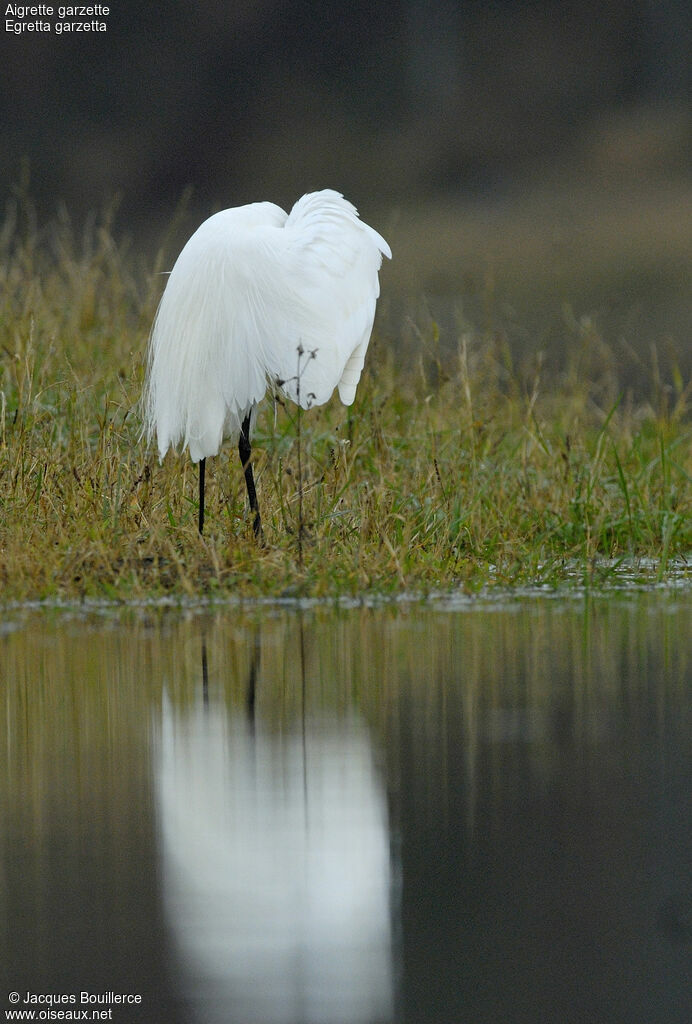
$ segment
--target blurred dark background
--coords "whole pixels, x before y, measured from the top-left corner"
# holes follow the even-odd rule
[[[34,195],[49,206],[59,198],[78,209],[100,203],[105,195],[121,190],[129,217],[175,204],[186,185],[193,184],[198,203],[239,203],[265,195],[287,203],[302,192],[330,184],[371,203],[396,203],[437,192],[488,192],[562,156],[599,118],[642,105],[685,103],[689,95],[691,6],[687,0],[623,0],[605,5],[595,0],[468,0],[317,3],[304,0],[169,0],[153,4],[112,0],[105,33],[14,35],[3,32],[0,105],[2,178],[9,185],[18,175],[21,156],[30,159]]]
[[[391,293],[447,297],[437,316],[444,318],[451,296],[466,295],[471,311],[507,288],[507,300],[520,318],[522,293],[527,310],[556,285],[555,268],[564,273],[558,288],[580,310],[611,310],[616,292],[629,310],[655,291],[652,341],[673,337],[678,347],[689,348],[689,276],[692,269],[692,192],[690,186],[690,69],[692,6],[688,0],[622,0],[605,5],[595,0],[400,0],[338,4],[300,0],[165,0],[159,4],[112,0],[105,33],[2,35],[0,61],[0,179],[7,198],[29,167],[30,191],[41,216],[50,216],[62,202],[76,221],[120,195],[118,225],[154,245],[188,187],[188,227],[215,209],[264,198],[289,207],[301,193],[326,186],[341,190],[387,235],[396,256],[387,272]]]

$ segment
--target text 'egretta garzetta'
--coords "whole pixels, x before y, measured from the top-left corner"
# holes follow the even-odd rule
[[[304,195],[288,213],[270,202],[255,203],[219,212],[205,221],[186,243],[170,274],[154,322],[150,340],[144,397],[145,431],[149,440],[156,434],[161,460],[170,447],[188,448],[192,461],[199,464],[199,532],[203,531],[205,459],[218,453],[225,437],[237,440],[256,537],[261,535],[261,522],[251,463],[251,436],[258,406],[269,384],[305,409],[328,402],[336,386],[343,404],[353,403],[371,333],[379,290],[378,274],[383,256],[392,257],[387,241],[359,218],[356,209],[336,191],[326,190]]]

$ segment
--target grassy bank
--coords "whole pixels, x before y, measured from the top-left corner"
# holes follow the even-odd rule
[[[65,217],[42,233],[35,228],[27,204],[16,206],[0,231],[0,600],[99,597],[124,600],[165,595],[324,595],[539,583],[558,585],[574,575],[599,580],[620,559],[652,559],[663,577],[671,560],[692,553],[692,434],[688,405],[691,387],[678,372],[661,381],[652,359],[651,388],[635,396],[623,386],[619,365],[591,319],[564,315],[565,363],[548,377],[537,360],[518,360],[499,332],[468,326],[442,347],[435,323],[398,325],[385,315],[379,321],[355,405],[348,411],[337,400],[297,417],[297,409],[266,402],[259,419],[254,451],[266,542],[261,550],[254,541],[237,454],[231,445],[207,466],[207,518],[203,540],[196,532],[196,471],[186,456],[159,459],[140,442],[139,399],[147,334],[172,254],[164,250],[150,266],[113,237],[109,216],[97,217],[78,238]]]

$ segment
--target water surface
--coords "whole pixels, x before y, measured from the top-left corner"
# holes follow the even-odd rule
[[[286,608],[108,613],[6,612],[0,624],[0,996],[50,993],[112,1010],[113,1021],[257,1024],[429,1022],[687,1022],[692,931],[690,705],[692,593],[683,589],[602,596],[542,597],[369,609]],[[114,1003],[109,993],[141,996],[141,1004]]]

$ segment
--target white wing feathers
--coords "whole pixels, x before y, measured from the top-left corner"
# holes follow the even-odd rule
[[[355,208],[337,193],[329,190],[303,196],[288,215],[269,202],[224,211],[206,220],[184,247],[171,273],[154,324],[150,341],[146,407],[147,430],[150,436],[156,431],[161,458],[170,446],[188,446],[193,461],[218,453],[224,436],[237,437],[244,418],[262,398],[269,380],[305,408],[326,402],[337,385],[344,404],[353,402],[370,336],[379,289],[378,276],[382,255],[392,256],[385,239],[358,218]]]

